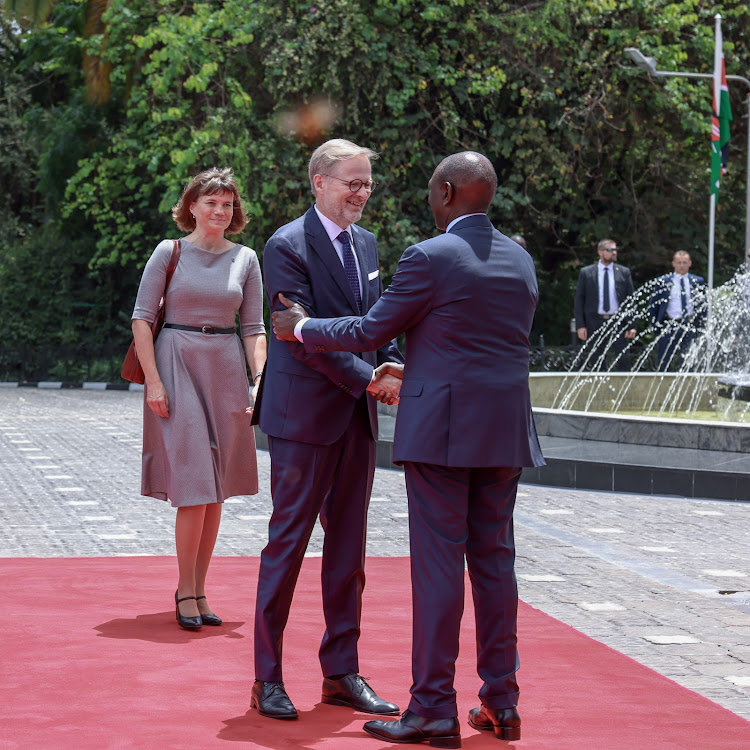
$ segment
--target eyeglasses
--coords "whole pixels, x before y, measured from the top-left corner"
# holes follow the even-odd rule
[[[356,193],[363,187],[370,193],[374,191],[378,184],[376,181],[372,180],[365,182],[359,179],[355,179],[350,181],[344,180],[335,176],[323,173],[323,176],[327,176],[342,182],[347,185],[352,193]]]

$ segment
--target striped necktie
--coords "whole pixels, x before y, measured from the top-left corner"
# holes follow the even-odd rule
[[[357,306],[358,311],[362,313],[362,304],[359,278],[348,232],[343,231],[339,234],[337,239],[341,242],[343,251],[343,263],[345,272],[353,293]]]

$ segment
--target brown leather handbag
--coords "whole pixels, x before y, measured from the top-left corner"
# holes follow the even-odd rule
[[[156,340],[164,324],[165,318],[165,298],[174,272],[178,263],[181,251],[181,240],[173,240],[173,247],[169,265],[167,270],[165,287],[163,295],[160,301],[158,312],[152,324],[152,330],[153,340]],[[131,382],[142,384],[145,382],[145,376],[136,351],[134,339],[130,345],[123,362],[121,373],[122,378]]]

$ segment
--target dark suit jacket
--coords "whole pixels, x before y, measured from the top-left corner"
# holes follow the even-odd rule
[[[601,320],[598,314],[598,263],[594,263],[580,270],[575,297],[575,311],[576,329],[587,328],[589,335],[601,325]],[[614,270],[615,294],[620,307],[626,298],[634,292],[634,287],[630,270],[626,267],[617,263],[613,263]],[[626,327],[632,327],[629,321]]]
[[[330,445],[341,436],[353,417],[356,401],[361,397],[370,381],[374,367],[386,361],[404,362],[395,342],[387,341],[359,355],[344,352],[309,354],[299,342],[283,342],[270,335],[268,357],[262,384],[263,394],[256,406],[261,428],[267,435],[311,444]],[[356,303],[341,262],[313,207],[304,215],[277,230],[266,244],[263,257],[263,275],[270,310],[286,309],[278,299],[279,291],[302,305],[313,315],[331,317],[358,313]],[[353,224],[354,250],[357,255],[362,276],[362,311],[368,311],[382,293],[376,239],[371,233]],[[372,438],[377,439],[376,401],[367,395]]]
[[[308,352],[337,350],[362,351],[381,345],[402,332],[406,332],[406,361],[394,438],[394,462],[419,462],[458,467],[515,467],[544,465],[531,410],[528,382],[529,364],[529,335],[538,298],[537,280],[531,255],[495,229],[485,215],[465,217],[447,233],[407,248],[389,287],[365,317],[334,320],[310,319],[301,331]]]
[[[670,295],[673,281],[673,274],[669,273],[659,277],[656,279],[650,300],[650,317],[653,323],[660,324],[665,320]],[[690,294],[694,309],[699,310],[701,307],[700,302],[702,295],[702,290],[705,284],[703,277],[690,273],[687,274],[690,290]],[[700,311],[695,314],[701,318]]]

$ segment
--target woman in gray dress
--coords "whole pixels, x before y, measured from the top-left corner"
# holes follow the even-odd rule
[[[179,574],[175,597],[177,622],[186,629],[197,629],[204,625],[219,625],[222,621],[213,613],[205,596],[205,581],[219,527],[223,500],[229,496],[254,494],[258,492],[257,467],[250,397],[254,399],[266,356],[261,273],[256,252],[225,237],[240,232],[248,222],[231,169],[211,169],[194,176],[171,213],[179,229],[188,233],[181,241],[181,254],[165,298],[165,325],[154,345],[151,329],[164,289],[173,246],[171,239],[160,242],[145,266],[133,314],[132,331],[145,379],[141,494],[168,501],[177,508],[175,534]],[[234,330],[238,312],[242,347]],[[252,395],[244,360],[253,374]]]

